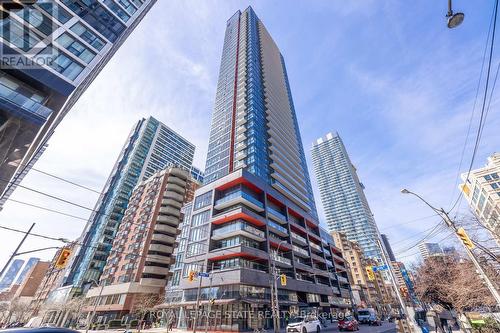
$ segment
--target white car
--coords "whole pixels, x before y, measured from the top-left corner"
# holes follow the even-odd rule
[[[321,324],[316,316],[307,316],[305,317],[297,317],[291,318],[286,328],[286,333],[320,333],[321,328]]]

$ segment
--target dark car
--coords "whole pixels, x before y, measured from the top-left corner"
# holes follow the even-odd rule
[[[369,325],[374,326],[381,326],[382,324],[381,320],[380,318],[375,316],[375,317],[370,318],[370,320]]]
[[[78,331],[66,328],[52,327],[45,327],[29,328],[25,328],[24,327],[20,328],[0,329],[0,333],[80,333]]]
[[[340,331],[355,331],[359,330],[359,324],[356,319],[355,320],[352,316],[348,316],[343,319],[339,320],[338,325],[339,332]]]

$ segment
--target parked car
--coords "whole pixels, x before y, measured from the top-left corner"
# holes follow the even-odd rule
[[[343,319],[339,320],[338,325],[339,332],[340,331],[355,331],[359,330],[359,325],[358,321],[351,316],[348,316]]]
[[[302,317],[295,317],[290,319],[286,329],[286,333],[310,333],[314,332],[316,333],[320,333],[321,328],[321,324],[317,317],[312,315]]]
[[[372,308],[365,308],[367,309],[362,309],[358,310],[358,319],[360,323],[363,323],[370,324],[370,320],[376,317],[376,313],[374,309]]]

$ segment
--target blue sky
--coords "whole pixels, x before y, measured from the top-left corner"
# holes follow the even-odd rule
[[[493,2],[484,0],[473,1],[454,0],[454,8],[465,12],[466,18],[463,25],[454,30],[447,29],[445,19],[447,0],[399,1],[354,0],[346,1],[169,1],[158,2],[87,91],[57,130],[36,167],[100,190],[134,121],[151,114],[189,139],[197,146],[195,164],[204,168],[210,121],[226,20],[236,11],[251,4],[281,49],[284,56],[311,174],[310,147],[313,141],[331,131],[339,132],[366,188],[366,193],[380,230],[388,235],[396,251],[413,246],[438,219],[427,217],[433,214],[413,198],[399,194],[401,187],[407,187],[423,195],[436,205],[447,208],[457,194],[456,181],[461,153],[473,104]],[[27,229],[32,222],[37,222],[34,232],[73,239],[80,235],[85,222],[9,202],[0,214],[0,224]],[[96,194],[61,183],[32,171],[22,184],[92,207],[97,199]],[[488,155],[500,149],[500,118],[495,94],[474,167],[483,166]],[[87,217],[90,212],[51,200],[19,188],[12,198]],[[4,262],[22,235],[0,230],[2,245],[0,263]],[[60,244],[29,237],[22,251]],[[399,254],[402,260],[411,261],[416,259],[416,249]],[[461,171],[465,171],[470,160],[472,149],[470,139]],[[448,242],[447,233],[440,233],[433,240]],[[49,259],[53,253],[45,250],[36,256]],[[495,51],[494,71],[500,59]],[[479,120],[475,116],[473,132]],[[321,204],[316,190],[316,201]]]

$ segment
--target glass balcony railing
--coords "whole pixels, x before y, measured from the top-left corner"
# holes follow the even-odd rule
[[[288,221],[287,220],[286,216],[277,210],[273,208],[268,206],[267,208],[268,212],[275,216],[284,221]]]
[[[232,200],[236,198],[240,198],[240,197],[246,200],[263,209],[264,207],[263,203],[247,193],[243,191],[236,191],[216,201],[215,205],[223,204],[224,203]]]
[[[308,251],[301,248],[295,245],[292,245],[293,250],[306,256],[310,255]]]
[[[314,243],[310,242],[309,245],[313,248],[317,250],[322,252],[322,250],[321,246],[318,245]]]
[[[303,237],[299,235],[292,232],[291,235],[292,238],[303,242],[306,243],[307,243],[307,242],[306,238]]]
[[[273,251],[271,255],[271,258],[276,261],[290,265],[291,265],[291,260],[282,256],[281,256],[277,254]]]
[[[51,108],[48,108],[40,103],[28,97],[17,92],[4,84],[0,83],[0,99],[4,99],[16,105],[34,115],[40,118],[47,119],[52,112]]]
[[[246,231],[252,234],[262,238],[265,238],[265,233],[262,231],[241,221],[237,221],[239,222],[232,223],[220,228],[213,231],[213,236],[218,236],[226,234],[232,232],[240,230]]]
[[[271,221],[268,221],[268,225],[284,233],[288,234],[288,230],[285,228],[279,225],[278,224]]]

